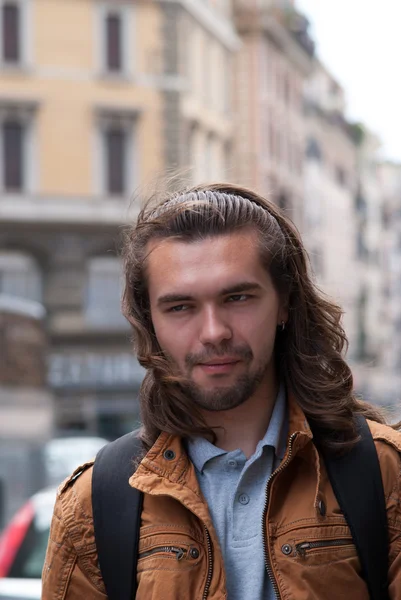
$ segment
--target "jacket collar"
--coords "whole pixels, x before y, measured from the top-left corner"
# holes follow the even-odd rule
[[[289,418],[288,437],[294,436],[296,434],[309,440],[313,439],[313,435],[310,427],[305,415],[303,411],[296,400],[296,397],[292,390],[288,390],[288,408]]]
[[[136,472],[130,479],[130,485],[150,494],[157,494],[158,484],[162,481],[171,483],[171,489],[178,484],[186,487],[199,496],[199,489],[194,468],[186,452],[182,439],[178,436],[162,432],[152,447],[141,462]],[[307,445],[313,436],[305,415],[297,402],[293,393],[288,391],[288,413],[289,417],[288,426],[287,448],[286,456],[288,452],[288,441],[292,439],[292,454],[294,455]]]

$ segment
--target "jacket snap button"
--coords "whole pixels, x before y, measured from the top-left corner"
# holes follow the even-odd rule
[[[191,548],[189,552],[191,557],[191,558],[195,559],[199,558],[199,551],[198,549],[193,547],[194,548]]]
[[[175,456],[175,452],[172,450],[166,450],[163,455],[165,459],[169,461],[174,460]]]
[[[321,500],[320,499],[318,506],[319,511],[321,516],[325,516],[326,514],[326,508],[325,503]]]
[[[284,555],[290,555],[292,552],[292,546],[288,544],[284,544],[281,549]]]

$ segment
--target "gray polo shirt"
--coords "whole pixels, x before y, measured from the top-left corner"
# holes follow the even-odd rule
[[[266,498],[266,484],[273,471],[281,461],[285,453],[288,428],[285,387],[281,385],[266,434],[258,444],[255,453],[248,460],[240,449],[228,452],[218,448],[203,438],[194,438],[188,441],[188,454],[194,465],[201,489],[208,506],[219,541],[223,556],[227,580],[228,600],[275,600],[275,594],[265,567],[262,527],[262,519]]]

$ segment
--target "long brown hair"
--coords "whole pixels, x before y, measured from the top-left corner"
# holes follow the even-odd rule
[[[312,280],[308,258],[299,233],[294,225],[273,203],[250,190],[230,184],[214,184],[193,188],[167,195],[157,201],[148,201],[140,212],[136,223],[127,230],[123,251],[125,278],[125,288],[123,298],[123,313],[132,325],[134,347],[139,361],[147,370],[140,392],[142,427],[141,434],[145,447],[150,448],[162,430],[182,436],[200,435],[215,440],[215,433],[206,424],[196,406],[188,401],[180,387],[180,379],[174,375],[159,345],[152,325],[147,287],[146,264],[149,239],[175,237],[189,242],[250,227],[258,232],[261,258],[281,299],[288,305],[289,317],[285,331],[276,337],[275,358],[278,375],[292,391],[312,426],[319,431],[322,445],[331,450],[350,448],[358,439],[353,418],[354,413],[361,413],[373,421],[384,422],[384,417],[377,409],[357,399],[353,391],[352,373],[343,356],[348,344],[341,322],[342,310],[317,289]]]

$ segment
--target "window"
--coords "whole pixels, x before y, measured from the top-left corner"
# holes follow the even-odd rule
[[[42,273],[37,263],[33,257],[21,252],[9,251],[4,250],[0,252],[0,294],[2,294],[39,302],[42,302]]]
[[[34,114],[37,108],[37,102],[10,103],[6,100],[0,100],[0,191],[11,193],[21,193],[34,190],[35,164],[34,141],[35,136],[34,119]]]
[[[0,66],[13,69],[27,66],[32,53],[32,38],[31,33],[32,27],[31,4],[31,0],[0,0]]]
[[[117,14],[108,14],[106,20],[106,62],[108,71],[117,72],[122,71],[122,29],[121,16]]]
[[[17,3],[11,2],[6,2],[2,7],[2,29],[3,47],[2,49],[4,62],[17,62],[21,59],[20,36],[20,8]]]
[[[106,188],[108,193],[114,195],[124,195],[126,192],[126,171],[127,155],[126,157],[127,135],[123,128],[114,127],[105,131],[105,147],[107,174]]]
[[[103,329],[125,328],[128,325],[121,313],[122,273],[120,259],[116,257],[96,257],[89,260],[88,270],[86,304],[85,309],[86,319],[89,325],[99,327]]]
[[[128,75],[132,67],[132,58],[131,48],[133,36],[132,25],[132,19],[134,12],[133,6],[128,2],[116,2],[109,0],[106,2],[95,3],[97,12],[97,44],[98,68],[102,75],[119,77]]]
[[[279,194],[277,201],[277,205],[278,205],[280,209],[285,211],[289,209],[290,208],[290,204],[288,196],[283,192]]]
[[[318,162],[322,162],[323,161],[323,157],[321,148],[319,143],[315,138],[311,137],[307,140],[306,150],[306,154],[307,158],[315,160]]]
[[[95,166],[94,176],[96,192],[101,195],[122,196],[130,195],[137,183],[136,176],[135,125],[138,113],[130,108],[120,111],[104,108],[98,108],[96,118],[96,133],[94,150]]]
[[[3,129],[3,186],[6,191],[21,191],[24,187],[24,127],[20,122],[10,120],[4,122],[2,127]]]
[[[342,187],[346,187],[347,185],[347,175],[345,171],[342,167],[336,165],[335,170],[335,178],[338,185]]]

